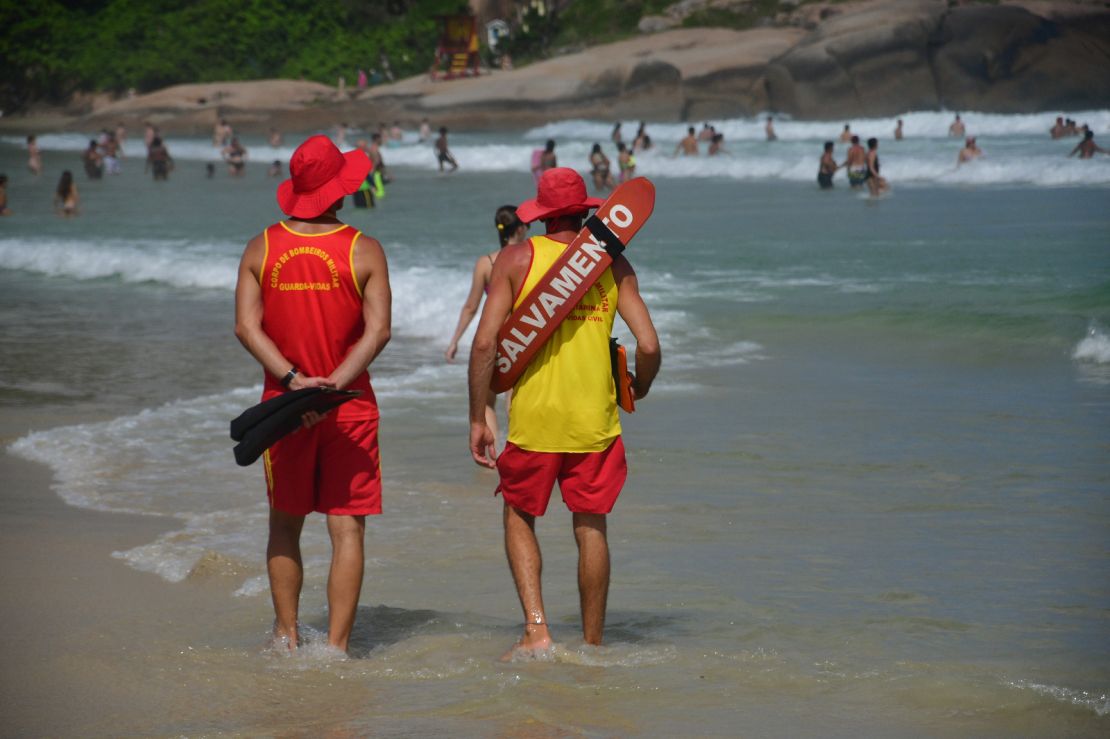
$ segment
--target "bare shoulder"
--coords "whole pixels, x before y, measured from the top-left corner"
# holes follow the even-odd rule
[[[368,254],[380,254],[384,255],[384,251],[379,241],[375,238],[360,232],[354,244],[356,251]]]
[[[352,259],[356,273],[363,276],[378,273],[384,274],[386,270],[386,257],[383,247],[376,238],[360,233],[353,244],[352,249]]]
[[[526,270],[531,263],[533,254],[530,241],[509,245],[500,250],[492,268],[496,274],[515,273],[521,270]]]
[[[248,241],[244,251],[244,258],[252,257],[256,256],[261,257],[265,250],[266,241],[265,236],[265,231],[254,236]]]
[[[615,281],[619,283],[624,279],[628,277],[635,277],[636,273],[630,262],[623,256],[623,255],[619,255],[612,263],[611,268]]]

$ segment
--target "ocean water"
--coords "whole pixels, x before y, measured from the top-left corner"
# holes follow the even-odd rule
[[[844,122],[776,122],[780,142],[763,142],[762,119],[717,122],[731,154],[713,159],[670,159],[682,125],[648,124],[658,149],[638,156],[638,171],[657,184],[656,214],[628,250],[664,345],[664,368],[652,393],[624,423],[632,475],[609,524],[614,567],[605,648],[580,642],[570,519],[556,502],[537,528],[544,548],[546,601],[560,647],[551,663],[498,664],[519,631],[519,609],[502,553],[496,479],[468,461],[464,363],[442,361],[476,259],[495,245],[492,211],[530,196],[529,151],[555,137],[560,162],[583,169],[592,142],[608,143],[609,121],[571,121],[519,133],[452,133],[459,173],[438,175],[430,146],[409,139],[384,153],[397,178],[379,208],[342,215],[384,243],[394,292],[394,339],[372,368],[382,412],[385,515],[368,521],[367,574],[350,660],[339,660],[314,644],[291,660],[258,650],[270,618],[264,563],[266,505],[261,469],[234,466],[226,423],[260,394],[260,372],[232,336],[235,269],[245,241],[279,217],[265,165],[292,153],[253,140],[246,178],[205,177],[204,163],[219,159],[205,139],[167,139],[178,166],[167,183],[153,183],[141,173],[141,145],[128,144],[123,175],[89,183],[77,159],[85,136],[42,134],[46,175],[31,178],[17,137],[0,140],[0,171],[8,172],[11,217],[0,220],[0,424],[12,453],[50,466],[58,495],[74,506],[158,516],[171,523],[165,536],[112,556],[173,582],[225,574],[229,618],[202,633],[158,634],[189,649],[191,665],[227,692],[228,709],[201,728],[164,719],[157,732],[281,733],[283,714],[248,720],[234,710],[238,683],[253,676],[321,691],[320,719],[298,713],[295,726],[394,736],[741,736],[1105,735],[1110,727],[1110,159],[1067,159],[1075,140],[1050,141],[1051,116],[962,115],[987,157],[958,169],[946,114],[906,114],[906,141],[892,142],[893,120],[851,122],[861,136],[877,135],[892,194],[876,202],[844,186],[822,193],[813,183],[820,147]],[[326,625],[323,588],[330,549],[320,520],[306,525],[303,618],[310,634]],[[65,167],[76,173],[83,213],[70,221],[52,215],[49,196]],[[335,712],[326,688],[339,679],[344,700],[365,690],[375,699]],[[1110,110],[1073,115],[1106,137]]]

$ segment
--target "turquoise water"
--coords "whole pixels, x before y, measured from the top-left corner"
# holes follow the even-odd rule
[[[18,454],[52,465],[59,494],[73,505],[159,514],[177,522],[169,535],[116,556],[130,566],[182,582],[214,557],[236,563],[227,623],[160,639],[189,643],[206,678],[231,685],[257,671],[290,671],[302,689],[346,678],[376,695],[363,708],[343,711],[342,729],[400,735],[629,735],[857,736],[1106,734],[1110,720],[1110,463],[1110,160],[1066,160],[1067,144],[1031,134],[1028,116],[984,120],[990,168],[910,178],[909,169],[941,173],[953,144],[938,136],[882,146],[893,194],[875,203],[844,187],[821,193],[811,181],[822,137],[813,123],[779,127],[783,148],[742,137],[748,122],[728,122],[734,153],[725,164],[642,158],[658,190],[656,215],[628,250],[662,337],[665,366],[654,392],[624,424],[632,475],[609,525],[614,564],[606,647],[596,651],[580,643],[569,520],[555,505],[540,525],[549,615],[564,646],[553,664],[499,665],[495,660],[517,635],[518,607],[502,556],[494,478],[472,466],[466,448],[465,368],[441,361],[476,258],[493,246],[493,209],[529,196],[526,155],[537,139],[558,135],[562,151],[585,151],[600,125],[582,122],[520,135],[462,134],[452,139],[462,170],[439,177],[416,143],[391,151],[398,178],[379,209],[343,214],[384,243],[394,289],[394,338],[373,371],[382,407],[386,515],[369,523],[367,580],[351,660],[338,663],[315,651],[286,662],[257,652],[269,620],[263,559],[265,502],[260,470],[233,467],[225,423],[258,396],[259,371],[231,335],[235,267],[245,241],[278,217],[265,147],[255,141],[247,178],[204,177],[205,142],[169,139],[179,164],[169,183],[150,183],[131,160],[120,177],[86,183],[64,137],[45,154],[48,175],[32,182],[16,145],[0,146],[14,216],[0,222],[0,422]],[[320,628],[328,547],[319,524],[306,530],[305,623]],[[84,213],[69,222],[51,215],[48,200],[59,169],[77,171]],[[1060,164],[1053,187],[1021,181],[1024,153]],[[206,730],[265,733],[282,725],[249,723],[230,708]],[[772,167],[764,178],[741,175],[751,163]],[[188,731],[170,717],[157,730]]]

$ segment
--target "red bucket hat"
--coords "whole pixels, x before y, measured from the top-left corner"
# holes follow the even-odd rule
[[[283,181],[277,189],[277,201],[282,211],[290,216],[298,218],[313,218],[323,213],[340,198],[357,190],[370,172],[372,165],[367,155],[358,148],[343,155],[327,136],[317,135],[309,138],[296,149],[290,161],[290,179]]]
[[[537,197],[523,202],[517,209],[516,214],[524,223],[587,211],[601,205],[604,201],[598,198],[588,197],[584,180],[574,169],[558,167],[544,171],[537,185]]]

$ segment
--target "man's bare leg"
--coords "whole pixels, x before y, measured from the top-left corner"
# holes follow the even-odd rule
[[[610,574],[610,562],[607,541],[607,523],[605,514],[573,513],[574,532],[579,552],[578,580],[584,641],[593,645],[601,645],[604,627]]]
[[[328,644],[346,652],[351,631],[355,620],[364,571],[364,544],[365,516],[328,515],[327,523],[332,545],[332,557],[327,588],[329,615]]]
[[[269,536],[267,548],[267,566],[275,615],[274,632],[275,640],[284,640],[290,651],[298,647],[297,621],[299,597],[303,582],[303,567],[299,543],[304,517],[290,514],[271,508],[269,522]]]
[[[541,584],[542,568],[542,556],[534,531],[535,517],[505,504],[504,512],[505,549],[524,614],[524,635],[502,659],[507,660],[518,654],[530,652],[534,654],[549,649],[552,642],[543,605]]]

